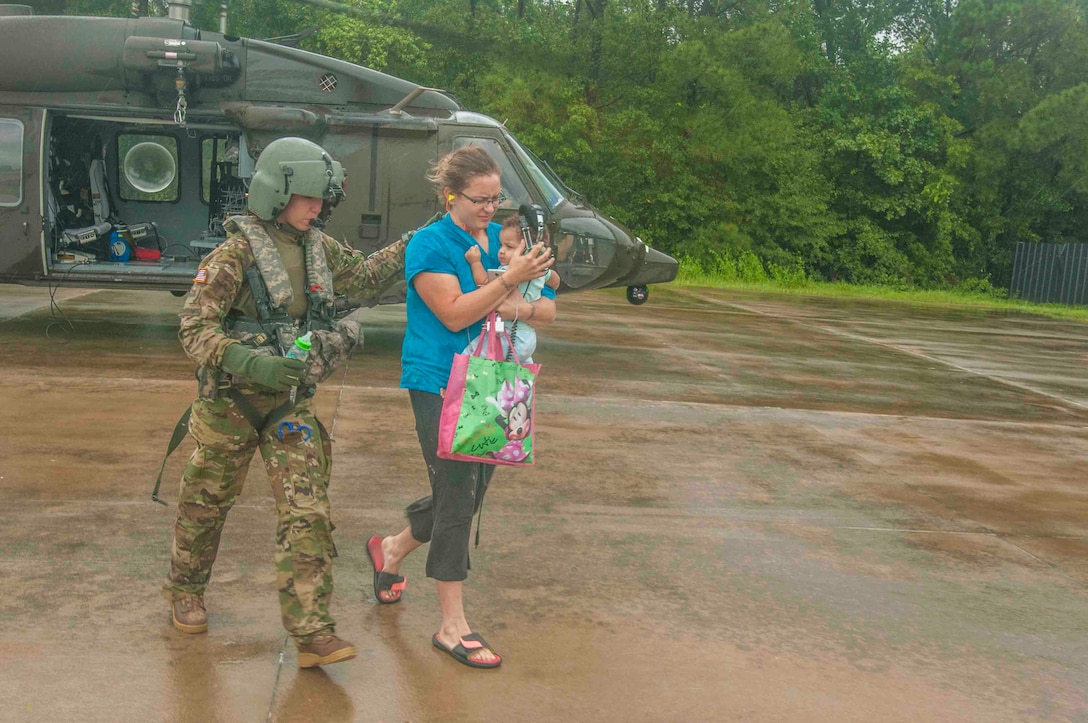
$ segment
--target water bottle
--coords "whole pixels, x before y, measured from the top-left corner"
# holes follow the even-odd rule
[[[286,351],[285,356],[303,361],[307,359],[312,346],[311,337],[311,332],[308,332],[303,335],[296,338],[292,347]],[[290,397],[290,402],[295,403],[297,392],[297,386],[291,388]]]
[[[292,347],[288,349],[285,355],[287,357],[297,359],[304,361],[308,358],[309,353],[312,346],[311,337],[311,332],[308,332],[296,338]]]

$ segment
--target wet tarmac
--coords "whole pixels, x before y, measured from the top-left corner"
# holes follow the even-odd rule
[[[195,394],[192,367],[176,341],[177,299],[163,292],[65,291],[57,296],[71,326],[52,325],[47,291],[4,286],[0,288],[0,576],[0,720],[27,721],[553,721],[1088,721],[1088,396],[1088,326],[1009,313],[654,287],[649,304],[632,308],[616,290],[560,297],[561,320],[540,334],[539,463],[531,470],[499,470],[487,500],[465,600],[470,623],[506,658],[499,671],[471,671],[430,646],[438,620],[435,586],[423,576],[423,551],[407,561],[408,589],[401,605],[374,603],[365,539],[402,528],[401,507],[427,489],[405,392],[397,389],[403,306],[362,312],[367,347],[319,393],[319,409],[335,440],[332,498],[339,551],[333,607],[339,633],[359,647],[357,660],[301,672],[279,622],[272,563],[273,507],[261,464],[252,465],[247,488],[227,524],[208,599],[210,631],[194,637],[173,631],[160,592],[174,510],[151,503],[150,489],[173,425]],[[191,440],[167,462],[163,495],[172,503]]]

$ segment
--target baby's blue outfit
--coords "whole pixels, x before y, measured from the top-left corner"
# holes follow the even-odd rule
[[[515,351],[520,362],[524,364],[533,363],[532,355],[535,351],[537,340],[536,330],[527,323],[504,319],[504,324],[513,341]],[[543,276],[519,284],[518,289],[527,302],[531,303],[541,298],[546,283],[552,272],[549,268]],[[471,354],[479,343],[480,336],[476,336],[464,350],[464,354]],[[508,352],[508,348],[505,336],[501,336],[504,357]],[[497,267],[498,271],[506,271],[506,265]]]

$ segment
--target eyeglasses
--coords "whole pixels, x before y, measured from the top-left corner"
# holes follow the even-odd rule
[[[476,206],[492,206],[496,208],[507,199],[506,195],[501,193],[497,197],[479,198],[474,198],[459,192],[457,193]]]

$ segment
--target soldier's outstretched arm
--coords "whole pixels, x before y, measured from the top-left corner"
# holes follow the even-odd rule
[[[224,349],[228,346],[237,342],[227,337],[222,328],[222,321],[234,303],[244,284],[244,268],[241,257],[244,252],[242,246],[249,247],[245,239],[233,238],[224,243],[202,263],[181,311],[179,337],[186,354],[200,366],[219,367]]]
[[[356,299],[364,300],[377,299],[390,287],[404,277],[404,252],[408,242],[403,238],[369,256],[365,256],[362,252],[349,248],[333,239],[327,237],[326,247],[331,271],[333,275],[335,292]]]

